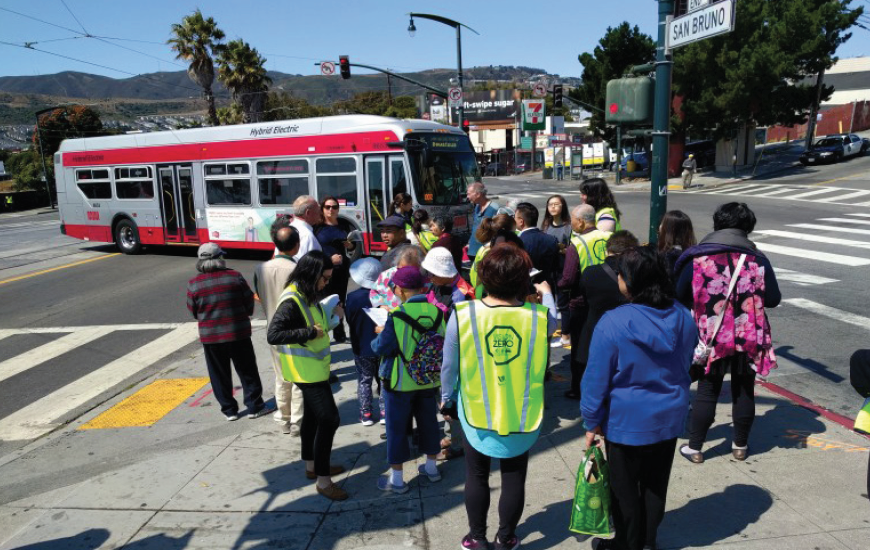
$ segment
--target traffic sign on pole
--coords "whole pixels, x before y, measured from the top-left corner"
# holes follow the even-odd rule
[[[533,96],[541,98],[547,96],[547,86],[543,83],[539,82],[534,85],[533,90]]]
[[[335,63],[327,61],[321,63],[320,66],[321,74],[325,76],[331,76],[335,74]]]
[[[723,0],[710,4],[704,5],[700,2],[695,2],[695,10],[683,16],[671,20],[667,26],[667,48],[671,49],[714,36],[732,31],[734,27],[734,0]]]
[[[449,107],[459,107],[462,103],[462,89],[458,87],[451,87],[448,91]]]

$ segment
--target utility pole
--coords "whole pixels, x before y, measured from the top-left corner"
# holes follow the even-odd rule
[[[41,140],[40,121],[40,116],[56,109],[56,107],[43,110],[36,113],[36,128],[37,138],[42,167],[42,177],[48,197],[49,207],[55,208],[55,206],[47,176],[47,168]]]
[[[656,77],[654,106],[653,149],[650,194],[649,244],[656,244],[660,222],[667,208],[668,176],[668,157],[670,129],[672,62],[669,57],[666,47],[668,19],[674,13],[674,0],[658,0],[658,38],[655,67]]]
[[[388,102],[391,107],[393,103],[392,89],[391,84],[391,75],[387,73],[388,91]]]

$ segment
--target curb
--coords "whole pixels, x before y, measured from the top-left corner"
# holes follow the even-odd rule
[[[853,430],[854,426],[854,420],[814,403],[806,398],[783,388],[776,384],[763,380],[757,380],[756,385],[760,386],[777,395],[784,398],[798,406],[816,413],[829,420],[845,428],[852,433],[870,439],[870,435],[860,433]]]

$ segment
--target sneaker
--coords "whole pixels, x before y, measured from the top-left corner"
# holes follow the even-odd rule
[[[427,477],[430,482],[436,482],[441,481],[442,477],[440,473],[436,468],[436,472],[434,475],[427,472],[425,465],[422,464],[418,466],[418,471],[419,475]]]
[[[293,425],[288,422],[281,426],[282,433],[287,435],[291,434]]]
[[[292,437],[300,437],[300,429],[299,425],[295,424],[291,424],[289,434]]]
[[[470,534],[462,538],[461,544],[461,548],[464,550],[489,550],[489,544],[487,540],[483,539],[473,539]]]
[[[360,421],[363,426],[370,426],[374,424],[374,421],[371,412],[365,412],[360,415]]]
[[[493,546],[494,550],[516,550],[520,547],[520,543],[518,537],[514,536],[511,537],[502,543],[497,536],[494,542]]]
[[[550,348],[560,348],[564,345],[560,336],[556,336],[558,337],[553,338],[550,344]]]
[[[377,485],[378,489],[382,491],[389,492],[397,494],[403,494],[409,491],[409,485],[403,482],[403,484],[398,486],[391,483],[388,476],[380,476],[377,481]]]
[[[238,414],[227,414],[229,415],[225,415],[226,420],[229,421],[235,421],[239,419],[239,418]]]
[[[348,493],[333,483],[329,486],[324,489],[319,488],[321,487],[316,487],[317,492],[321,495],[331,500],[336,501],[341,501],[345,500],[349,497]]]
[[[275,408],[265,404],[262,408],[257,411],[251,412],[247,415],[248,419],[256,419],[271,413],[275,412]]]
[[[382,414],[380,419],[379,421],[380,425],[386,426],[386,420],[384,415]]]

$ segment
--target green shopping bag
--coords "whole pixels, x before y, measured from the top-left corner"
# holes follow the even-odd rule
[[[609,468],[599,447],[594,446],[586,451],[585,457],[578,470],[569,528],[571,532],[608,538],[611,534],[609,517],[611,504]]]

